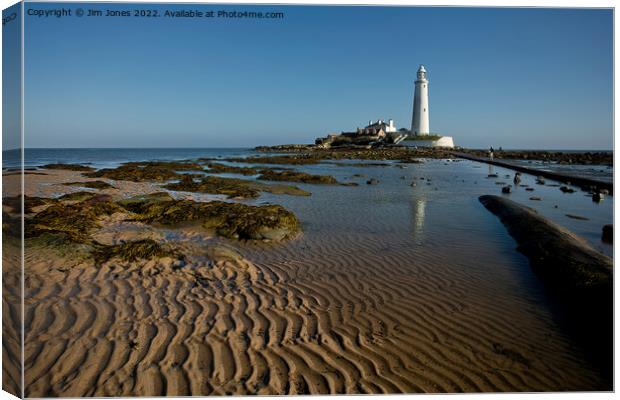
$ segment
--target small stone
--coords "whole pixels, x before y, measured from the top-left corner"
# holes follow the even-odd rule
[[[604,195],[603,194],[599,192],[596,192],[592,194],[592,201],[598,203],[604,199]]]
[[[511,193],[512,188],[510,187],[512,186],[504,186],[502,189],[502,193],[508,194]]]
[[[574,193],[575,191],[575,190],[567,186],[561,186],[560,189],[563,193]]]
[[[366,182],[369,185],[374,185],[379,183],[378,179],[372,178]]]

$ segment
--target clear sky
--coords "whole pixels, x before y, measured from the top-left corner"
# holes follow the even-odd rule
[[[284,12],[284,19],[77,17],[52,18],[25,16],[25,147],[246,147],[264,144],[309,143],[319,136],[363,126],[371,119],[394,118],[398,127],[410,127],[415,72],[420,63],[428,67],[431,131],[454,136],[456,144],[471,147],[574,149],[611,149],[613,144],[612,10],[361,7],[163,5],[83,4],[83,9],[157,9],[161,15],[166,10],[197,9],[202,11],[235,10]],[[63,4],[26,3],[26,9],[55,9]],[[74,12],[80,4],[64,4]]]

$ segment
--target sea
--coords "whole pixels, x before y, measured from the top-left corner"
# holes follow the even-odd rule
[[[378,190],[382,195],[382,203],[392,199],[399,199],[392,207],[416,203],[414,214],[420,219],[420,207],[425,212],[437,209],[438,214],[449,215],[466,197],[473,208],[479,208],[477,197],[483,194],[497,194],[503,186],[498,183],[512,184],[513,171],[471,161],[449,162],[445,160],[427,160],[424,164],[412,166],[406,170],[377,167],[362,168],[338,166],[330,162],[296,168],[310,173],[332,175],[340,180],[352,181],[351,176],[356,174],[388,181],[374,188],[373,192]],[[602,225],[613,222],[613,200],[612,196],[599,203],[593,202],[587,194],[577,189],[576,193],[567,194],[560,192],[558,187],[535,185],[532,176],[525,174],[522,184],[531,183],[536,191],[530,192],[518,187],[514,188],[510,198],[534,208],[557,223],[570,229],[587,240],[597,249],[608,255],[613,255],[613,246],[600,240]],[[245,157],[264,154],[248,148],[150,148],[145,149],[127,148],[111,148],[39,149],[24,150],[24,167],[30,169],[53,163],[73,163],[87,165],[96,168],[113,168],[125,162],[180,160],[203,158],[223,159],[233,157]],[[573,172],[602,180],[613,179],[613,167],[603,166],[561,165],[563,173]],[[20,150],[4,150],[2,162],[3,169],[18,169],[20,165]],[[313,193],[321,193],[334,198],[340,197],[340,193],[332,193],[333,188],[301,184],[299,186]],[[451,219],[439,221],[432,226],[438,229],[456,229],[448,227],[458,221],[458,215],[453,215]],[[286,197],[264,194],[258,201],[263,201],[268,197],[272,201],[281,203],[289,201]],[[417,190],[413,191],[401,181],[409,182],[415,178],[429,178],[424,182],[418,181]],[[537,166],[542,169],[552,168],[548,162]],[[498,173],[498,179],[488,179],[487,174]],[[468,212],[467,207],[458,206],[459,213]],[[567,214],[587,218],[583,220],[567,217]],[[240,177],[233,174],[227,174],[222,176]],[[356,199],[351,199],[351,204],[355,206]],[[529,200],[535,196],[542,200]],[[365,179],[358,179],[365,186]],[[387,164],[397,164],[388,160]],[[538,165],[529,162],[528,166]]]

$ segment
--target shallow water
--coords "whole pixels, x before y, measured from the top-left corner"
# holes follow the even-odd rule
[[[367,167],[337,165],[331,162],[294,168],[311,173],[332,175],[342,182],[357,182],[359,186],[316,185],[296,184],[313,195],[308,197],[265,194],[247,203],[278,203],[294,211],[302,223],[303,233],[298,239],[276,244],[230,242],[265,274],[264,298],[274,297],[274,305],[260,303],[261,310],[282,305],[283,317],[274,316],[269,325],[270,337],[282,330],[281,344],[291,342],[286,349],[275,345],[274,350],[293,372],[299,367],[362,385],[345,389],[348,393],[371,392],[545,391],[606,389],[599,372],[587,359],[584,352],[567,333],[546,292],[500,221],[477,201],[480,195],[501,193],[500,181],[510,185],[515,172],[470,161],[427,160],[423,163]],[[580,191],[564,195],[558,187],[535,185],[533,176],[522,174],[522,183],[535,188],[534,193],[517,186],[507,197],[536,209],[542,214],[588,240],[596,248],[611,256],[614,248],[599,241],[602,226],[613,221],[613,199],[611,195],[598,205]],[[101,168],[131,159],[85,159],[74,156],[61,157],[57,154],[40,158],[34,165],[50,162],[90,162]],[[243,150],[219,154],[216,150],[207,152],[160,154],[156,159],[182,159],[223,155],[247,154]],[[136,161],[152,158],[137,151],[131,160]],[[589,220],[574,220],[565,214],[581,215]],[[371,177],[380,180],[376,186],[365,184]],[[488,173],[497,173],[499,178],[487,178]],[[528,200],[532,196],[542,197],[541,201]]]
[[[499,194],[502,186],[495,181],[512,182],[513,171],[467,161],[449,162],[430,159],[423,164],[412,164],[403,169],[395,167],[345,167],[326,164],[301,167],[303,171],[333,175],[343,182],[358,181],[359,187],[298,185],[314,194],[309,198],[266,195],[256,202],[273,201],[294,210],[302,222],[304,234],[300,239],[278,246],[249,246],[248,258],[284,271],[293,285],[312,288],[328,281],[334,285],[331,301],[351,306],[350,324],[363,324],[363,317],[385,320],[392,310],[409,310],[395,319],[407,326],[415,326],[400,341],[393,339],[394,351],[414,345],[413,355],[437,352],[443,355],[426,372],[443,376],[442,384],[454,390],[566,390],[590,387],[596,375],[579,348],[564,331],[544,288],[530,268],[527,259],[516,251],[516,244],[499,220],[479,203],[478,195]],[[534,208],[547,217],[586,238],[593,246],[611,256],[614,248],[599,241],[601,225],[612,222],[612,197],[596,205],[580,191],[566,195],[556,187],[534,185],[534,176],[522,175],[522,183],[535,186],[534,193],[518,187],[507,197]],[[524,364],[514,361],[501,368],[502,360],[493,349],[498,345],[516,350]],[[459,366],[470,379],[448,378],[441,373],[449,365]],[[567,213],[589,217],[588,221],[569,219]],[[371,305],[382,298],[385,310]],[[379,179],[378,185],[365,185],[369,178]],[[541,196],[543,201],[530,201],[530,196]],[[487,178],[488,173],[497,173],[500,178]],[[353,179],[353,174],[365,174]],[[409,187],[414,179],[417,185]]]

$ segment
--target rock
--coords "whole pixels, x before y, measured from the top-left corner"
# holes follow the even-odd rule
[[[106,182],[98,180],[93,181],[73,182],[62,183],[64,184],[62,185],[69,186],[77,186],[94,189],[104,189],[113,188],[113,186]]]
[[[517,250],[528,257],[532,269],[549,289],[549,293],[565,309],[573,324],[579,331],[577,336],[584,347],[609,375],[613,370],[613,321],[614,317],[613,306],[613,259],[598,252],[585,241],[566,229],[543,217],[531,208],[523,206],[502,196],[482,196],[478,199],[489,211],[498,216],[518,245]]]
[[[567,186],[561,186],[560,189],[563,193],[574,193],[575,191],[575,190]]]
[[[509,186],[506,186],[502,187],[502,193],[508,194],[511,193],[512,188],[509,184]]]
[[[544,185],[545,183],[545,178],[542,176],[538,176],[536,179],[536,183],[540,185]]]
[[[48,164],[41,167],[41,168],[46,169],[56,169],[74,171],[94,171],[94,168],[91,167],[78,164],[71,164],[58,163],[54,164]]]
[[[338,181],[333,176],[321,175],[316,175],[290,170],[282,170],[284,171],[268,169],[264,169],[260,171],[261,175],[257,179],[261,180],[278,181],[284,181],[305,183],[314,184],[338,184]]]
[[[613,224],[607,224],[603,226],[602,231],[602,240],[607,243],[613,243]]]
[[[375,185],[379,183],[379,180],[375,179],[376,178],[372,178],[366,182],[369,185]]]
[[[268,205],[254,206],[245,204],[216,201],[206,202],[196,202],[188,200],[163,200],[151,199],[142,202],[138,199],[131,201],[119,202],[120,206],[133,213],[131,220],[174,227],[186,223],[197,223],[223,237],[234,239],[263,240],[282,240],[292,237],[300,231],[299,221],[293,213],[278,205]]]
[[[416,187],[417,186],[416,182],[411,182],[410,186],[412,187]]]
[[[564,214],[568,217],[572,219],[580,220],[584,220],[585,221],[589,220],[589,218],[577,215],[571,214]]]
[[[603,194],[599,192],[596,192],[592,194],[592,201],[598,203],[604,199],[604,195]]]

